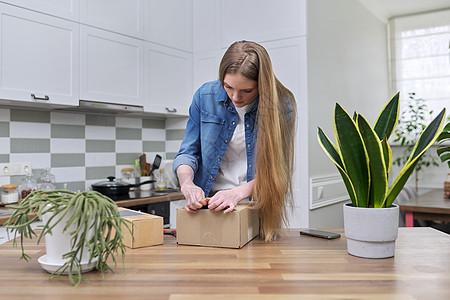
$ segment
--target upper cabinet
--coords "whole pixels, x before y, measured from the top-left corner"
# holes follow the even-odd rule
[[[227,47],[235,41],[244,39],[259,42],[269,41],[306,35],[306,21],[305,0],[284,0],[281,5],[279,0],[268,0],[264,1],[254,0],[248,0],[244,1],[238,0],[229,0],[225,1],[221,1],[220,15],[222,32],[222,47]],[[254,12],[253,16],[248,16],[249,12]],[[254,17],[258,15],[262,17]]]
[[[186,51],[192,52],[192,0],[174,0],[168,1],[152,0],[148,0],[144,2],[145,19],[144,17],[144,39],[148,41],[174,48]]]
[[[2,2],[8,3],[25,8],[33,10],[66,19],[72,20],[78,22],[80,15],[80,11],[79,0],[2,0]]]
[[[0,3],[0,99],[17,100],[22,101],[23,104],[40,102],[53,104],[74,105],[78,104],[79,94],[79,25],[73,22]]]
[[[81,83],[80,94],[80,99],[122,104],[135,105],[142,106],[144,97],[143,79],[144,57],[143,41],[138,39],[133,38],[88,26],[81,25],[80,42],[81,55],[80,70]]]
[[[147,42],[145,42],[145,76],[146,96],[144,110],[150,112],[173,115],[188,115],[188,108],[192,98],[192,54]]]
[[[117,0],[113,1],[107,0],[80,0],[80,21],[81,23],[97,27],[138,38],[143,39],[144,35],[143,31],[144,21],[144,13],[143,4],[144,0]]]
[[[221,47],[220,22],[220,1],[202,0],[195,0],[193,3],[193,48],[194,52],[207,51],[219,49]]]

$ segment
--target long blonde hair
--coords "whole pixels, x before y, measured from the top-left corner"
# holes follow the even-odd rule
[[[257,115],[257,135],[255,167],[255,184],[252,195],[255,202],[255,207],[261,211],[261,220],[260,235],[266,242],[275,241],[283,224],[287,224],[287,208],[292,206],[293,198],[292,180],[294,161],[294,142],[296,122],[296,105],[294,96],[274,75],[270,58],[266,50],[259,44],[247,41],[240,41],[232,44],[225,53],[220,64],[219,73],[219,78],[223,86],[225,74],[238,73],[247,78],[258,82],[259,101]]]

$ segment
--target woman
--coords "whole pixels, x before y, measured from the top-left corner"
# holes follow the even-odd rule
[[[261,213],[261,235],[267,242],[275,239],[282,224],[287,221],[286,216],[287,202],[292,200],[292,184],[296,106],[294,95],[278,81],[273,72],[270,58],[266,50],[256,42],[240,41],[232,44],[223,56],[219,69],[219,80],[206,83],[195,93],[189,112],[189,117],[184,138],[179,152],[175,158],[173,168],[180,182],[181,190],[187,201],[185,208],[188,212],[194,212],[207,204],[209,209],[217,211],[222,210],[226,213],[231,212],[238,202],[251,196]]]

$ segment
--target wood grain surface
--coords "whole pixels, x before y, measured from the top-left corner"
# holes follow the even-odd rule
[[[450,235],[428,228],[400,228],[395,257],[387,259],[365,259],[352,256],[347,253],[345,236],[341,229],[325,229],[343,234],[340,239],[328,240],[299,235],[299,230],[286,230],[277,243],[267,244],[257,238],[241,249],[227,249],[177,245],[175,237],[165,236],[165,245],[127,250],[124,270],[119,263],[113,273],[106,273],[103,277],[96,271],[85,274],[86,281],[76,288],[72,287],[66,276],[50,279],[48,274],[41,268],[37,260],[45,251],[45,245],[36,245],[34,241],[27,241],[26,249],[33,259],[28,263],[19,260],[20,249],[13,248],[11,241],[0,246],[0,278],[1,282],[0,299],[157,299],[184,300],[221,299],[225,300],[238,299],[431,299],[450,299]]]

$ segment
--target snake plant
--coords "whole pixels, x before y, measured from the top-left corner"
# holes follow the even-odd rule
[[[31,227],[32,223],[42,219],[42,215],[49,213],[53,216],[41,226],[42,230],[37,240],[38,244],[46,234],[52,234],[52,230],[66,215],[70,216],[63,230],[68,230],[74,223],[76,230],[69,232],[71,240],[72,250],[62,256],[67,261],[52,274],[53,276],[68,273],[71,283],[76,286],[82,281],[80,259],[83,254],[83,249],[89,249],[89,264],[97,260],[96,267],[102,274],[108,270],[113,271],[106,262],[110,257],[116,264],[116,255],[121,253],[123,261],[125,252],[123,241],[122,223],[127,230],[131,230],[125,220],[121,217],[116,203],[109,198],[95,191],[75,192],[64,190],[50,191],[36,190],[31,193],[17,206],[7,206],[14,211],[4,226],[14,232],[14,246],[18,246],[16,236],[20,235],[20,242],[22,253],[21,258],[27,261],[31,258],[25,252],[23,244],[25,238],[31,238],[37,235]],[[87,238],[89,231],[93,232],[92,238]]]
[[[421,133],[409,158],[401,171],[390,187],[388,185],[388,178],[392,164],[392,152],[388,140],[397,124],[399,113],[399,93],[397,93],[386,105],[379,115],[374,125],[370,125],[362,115],[355,112],[352,118],[337,102],[334,111],[334,129],[336,145],[334,145],[319,126],[317,134],[319,143],[327,155],[335,164],[342,177],[353,206],[375,208],[390,207],[412,173],[419,159],[424,153],[436,140],[443,127],[446,109],[442,110]]]
[[[439,156],[442,162],[447,162],[447,163],[450,169],[450,146],[447,144],[442,144],[445,142],[450,142],[450,123],[448,123],[444,128],[442,132],[439,136],[437,140],[440,144],[437,149],[437,153]]]

